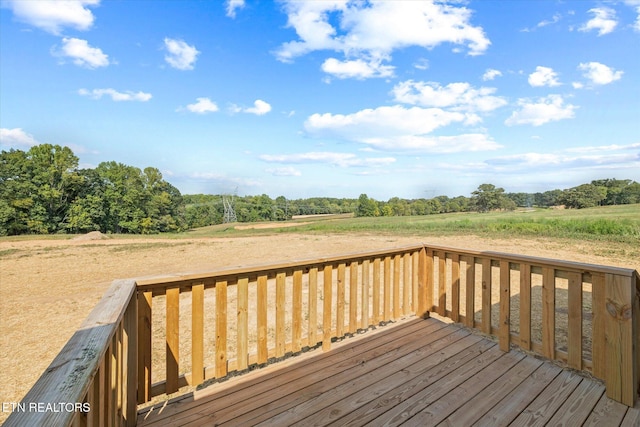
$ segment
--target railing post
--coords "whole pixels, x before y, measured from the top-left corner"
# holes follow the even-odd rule
[[[139,404],[145,403],[151,399],[151,341],[152,337],[151,330],[152,302],[152,292],[137,292],[137,301],[138,305],[137,314],[138,319],[137,324],[138,329],[137,338],[138,376],[137,374],[138,386],[137,392]]]
[[[428,297],[430,291],[432,294],[432,289],[429,288],[428,274],[430,272],[427,265],[427,251],[424,246],[419,252],[418,261],[418,304],[416,312],[416,316],[425,318],[429,317],[429,311],[431,308],[429,303],[430,299]]]
[[[500,307],[499,316],[499,345],[501,350],[506,352],[510,351],[510,328],[511,324],[510,317],[510,302],[511,297],[510,276],[510,268],[509,261],[501,260],[500,263],[500,296],[499,303]]]
[[[332,264],[324,265],[323,288],[323,330],[322,351],[328,351],[331,349],[332,327],[331,321],[332,319],[332,275],[333,269]]]
[[[634,274],[635,278],[635,295],[633,307],[634,330],[633,334],[635,349],[635,375],[634,382],[637,388],[636,391],[640,394],[640,274],[637,270]]]
[[[138,319],[138,315],[137,311],[138,305],[135,292],[129,303],[124,320],[124,327],[127,338],[126,371],[126,397],[124,410],[126,417],[126,422],[127,426],[135,426],[137,419],[137,395],[136,397],[138,382],[138,336],[138,327],[137,323]]]
[[[638,390],[637,375],[638,348],[633,343],[638,338],[637,324],[633,318],[634,307],[636,303],[636,275],[626,276],[608,273],[605,276],[605,302],[606,306],[605,325],[606,349],[606,365],[605,374],[606,394],[610,398],[631,407],[635,405]]]

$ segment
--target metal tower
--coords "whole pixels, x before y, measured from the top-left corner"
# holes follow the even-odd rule
[[[223,221],[225,223],[237,222],[237,217],[234,208],[234,200],[237,193],[237,187],[233,194],[225,195],[222,196],[223,198],[224,216]]]

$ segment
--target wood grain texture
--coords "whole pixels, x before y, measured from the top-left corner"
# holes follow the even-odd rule
[[[166,291],[166,354],[165,358],[166,370],[166,393],[172,393],[178,390],[179,362],[179,306],[180,288],[171,288]]]

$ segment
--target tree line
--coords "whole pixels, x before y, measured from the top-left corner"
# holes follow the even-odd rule
[[[355,216],[389,216],[422,215],[458,212],[485,212],[497,210],[513,210],[517,208],[524,208],[561,206],[578,209],[600,206],[640,203],[640,183],[631,180],[609,179],[602,179],[563,190],[557,189],[544,192],[528,193],[521,192],[515,193],[510,193],[492,184],[482,184],[474,191],[470,197],[460,196],[452,198],[445,196],[439,196],[429,199],[414,199],[410,200],[393,197],[386,202],[373,200],[365,194],[360,195]]]
[[[0,152],[0,235],[102,232],[107,233],[149,233],[170,232],[223,223],[225,211],[223,196],[206,194],[182,195],[179,190],[164,179],[160,171],[152,166],[142,169],[113,161],[100,163],[95,169],[79,169],[77,158],[70,148],[42,143],[25,151],[12,149]],[[352,213],[356,216],[403,216],[475,211],[512,210],[518,207],[544,207],[563,205],[569,208],[583,208],[595,206],[640,203],[640,184],[632,180],[602,179],[567,189],[533,193],[508,193],[492,184],[482,184],[469,196],[448,197],[443,195],[431,198],[406,199],[394,197],[386,201],[379,201],[362,194],[356,199],[321,197],[290,200],[281,195],[273,199],[267,195],[242,196],[228,197],[239,222],[278,221],[291,219],[294,215]]]
[[[24,151],[14,149],[0,153],[0,235],[68,233],[80,233],[92,231],[115,233],[154,233],[186,229],[183,200],[179,190],[163,179],[159,169],[148,167],[143,170],[114,161],[100,163],[95,169],[78,169],[78,159],[70,148],[57,145],[41,144]]]

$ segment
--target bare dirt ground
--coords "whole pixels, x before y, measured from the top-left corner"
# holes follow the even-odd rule
[[[91,310],[114,279],[187,272],[212,270],[224,267],[242,266],[320,257],[422,243],[426,243],[478,250],[488,250],[627,267],[640,269],[640,260],[627,245],[605,244],[553,239],[488,239],[469,235],[436,237],[377,235],[362,235],[278,234],[246,237],[182,239],[113,238],[98,240],[0,240],[0,402],[18,402],[46,368]],[[8,413],[0,413],[0,423],[7,417]]]

